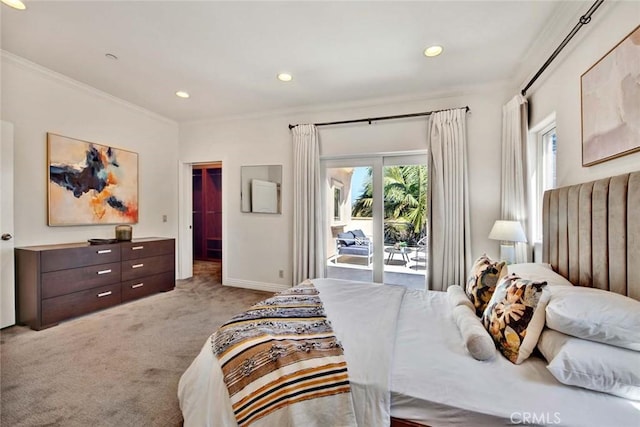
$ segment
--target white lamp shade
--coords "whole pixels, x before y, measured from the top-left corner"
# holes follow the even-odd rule
[[[489,239],[495,240],[517,242],[528,242],[522,226],[519,221],[515,221],[497,220],[494,225],[489,235]]]

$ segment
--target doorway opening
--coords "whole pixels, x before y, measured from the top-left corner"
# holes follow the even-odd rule
[[[334,159],[324,161],[324,199],[327,222],[326,237],[326,277],[401,285],[412,288],[425,289],[428,251],[426,234],[427,226],[427,175],[426,156],[419,154],[388,154],[378,157]]]
[[[222,162],[214,162],[205,164],[192,164],[192,231],[193,271],[194,275],[213,275],[221,282],[223,252],[222,235]]]

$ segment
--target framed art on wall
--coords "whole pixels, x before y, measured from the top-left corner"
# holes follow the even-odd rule
[[[138,153],[49,133],[47,133],[48,170],[48,225],[53,226],[138,223]]]
[[[582,165],[588,166],[640,150],[640,26],[638,26],[581,76],[582,138]]]

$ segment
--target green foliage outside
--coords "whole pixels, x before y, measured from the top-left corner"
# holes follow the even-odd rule
[[[385,244],[393,244],[397,242],[405,242],[410,245],[415,245],[420,238],[424,236],[427,217],[427,198],[425,194],[427,182],[427,173],[426,166],[420,165],[411,165],[409,166],[393,166],[384,168],[384,209],[385,221],[384,232]],[[372,202],[373,198],[372,169],[368,168],[368,177],[361,195],[357,198],[352,207],[352,217],[372,217]]]

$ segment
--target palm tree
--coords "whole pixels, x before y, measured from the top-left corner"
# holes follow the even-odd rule
[[[398,166],[384,167],[384,203],[385,225],[385,241],[389,243],[400,241],[407,241],[413,243],[420,239],[426,225],[427,211],[427,205],[425,193],[427,180],[426,166],[420,165],[411,165],[407,166]],[[368,177],[361,194],[356,200],[352,208],[352,217],[372,217],[372,169],[368,168]]]
[[[364,187],[361,194],[355,201],[352,207],[352,217],[365,217],[369,218],[373,216],[372,213],[373,193],[372,172],[372,168],[368,167],[367,170],[367,178],[364,183]]]

